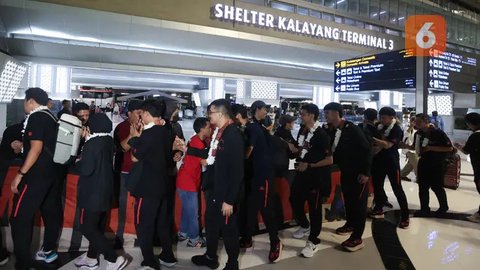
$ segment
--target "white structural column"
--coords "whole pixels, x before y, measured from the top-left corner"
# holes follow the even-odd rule
[[[313,103],[315,104],[321,109],[327,104],[334,101],[335,99],[334,91],[332,86],[314,86],[313,91]]]

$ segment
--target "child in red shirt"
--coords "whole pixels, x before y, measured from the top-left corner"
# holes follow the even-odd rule
[[[190,247],[205,247],[205,243],[199,235],[198,212],[198,193],[200,189],[202,166],[206,166],[206,160],[196,156],[186,153],[181,166],[178,172],[176,184],[178,193],[182,204],[182,209],[181,222],[179,234],[179,242],[188,239],[187,246]],[[200,150],[204,150],[206,146],[205,140],[211,136],[211,130],[209,122],[207,118],[197,118],[194,122],[194,131],[197,133],[190,140],[188,147]]]

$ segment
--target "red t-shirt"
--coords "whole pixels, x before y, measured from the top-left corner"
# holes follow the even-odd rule
[[[119,143],[129,137],[130,131],[130,124],[128,120],[126,120],[116,126],[114,133],[114,137],[118,142]],[[131,159],[131,151],[126,151],[128,152],[124,152],[122,165],[121,169],[122,173],[129,173],[131,169],[133,163]]]
[[[184,191],[193,192],[198,192],[200,187],[202,166],[201,163],[201,158],[189,155],[186,155],[183,160],[183,163],[180,168],[177,175],[177,188]],[[196,135],[190,139],[189,147],[200,149],[205,149],[205,143]]]

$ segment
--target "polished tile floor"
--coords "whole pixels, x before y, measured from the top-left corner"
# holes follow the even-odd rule
[[[467,214],[473,213],[480,203],[480,197],[477,193],[471,176],[463,175],[459,190],[446,190],[452,214],[449,219],[423,218],[412,217],[410,229],[405,230],[397,229],[392,224],[395,219],[395,210],[388,214],[384,221],[376,221],[368,220],[364,237],[366,248],[356,253],[347,253],[340,250],[337,246],[346,238],[334,234],[334,229],[344,223],[340,222],[325,223],[320,237],[322,241],[319,250],[313,258],[307,259],[298,256],[306,240],[297,240],[290,237],[294,228],[282,231],[281,235],[285,248],[280,261],[275,264],[267,264],[268,236],[264,234],[255,237],[255,247],[242,253],[240,259],[240,265],[242,269],[320,269],[412,269],[479,269],[480,259],[480,225],[463,220]],[[197,269],[190,262],[191,255],[200,254],[205,250],[188,248],[183,244],[179,244],[176,251],[180,263],[174,269]],[[418,190],[417,185],[412,182],[403,182],[409,201],[409,205],[412,210],[419,209]],[[126,269],[137,269],[141,262],[141,255],[138,248],[126,250],[133,260]],[[390,186],[386,184],[387,194],[394,205],[394,209],[399,209]],[[471,166],[464,160],[462,170],[463,174],[471,174]],[[431,193],[431,204],[433,211],[439,205],[433,193]],[[224,248],[220,251],[222,268],[226,259]],[[60,269],[74,269],[73,263],[69,263]],[[103,260],[101,270],[106,266]]]

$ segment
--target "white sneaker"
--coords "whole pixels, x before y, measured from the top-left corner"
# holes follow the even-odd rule
[[[308,236],[310,232],[310,228],[305,228],[299,227],[299,229],[298,229],[293,233],[293,237],[297,239],[301,239],[305,236]]]
[[[87,255],[87,253],[84,253],[83,255],[79,257],[74,261],[74,265],[78,268],[90,270],[94,270],[98,268],[99,268],[99,260],[90,258]]]
[[[467,217],[467,221],[468,220],[475,223],[480,223],[480,216],[479,212],[477,212],[472,215]]]
[[[124,269],[127,265],[128,264],[128,260],[124,257],[123,256],[119,256],[116,261],[115,263],[107,262],[107,265],[106,270],[120,270]]]
[[[310,258],[313,257],[314,253],[317,251],[318,251],[317,245],[313,244],[311,241],[307,241],[306,245],[303,249],[302,248],[301,255],[306,258]]]

